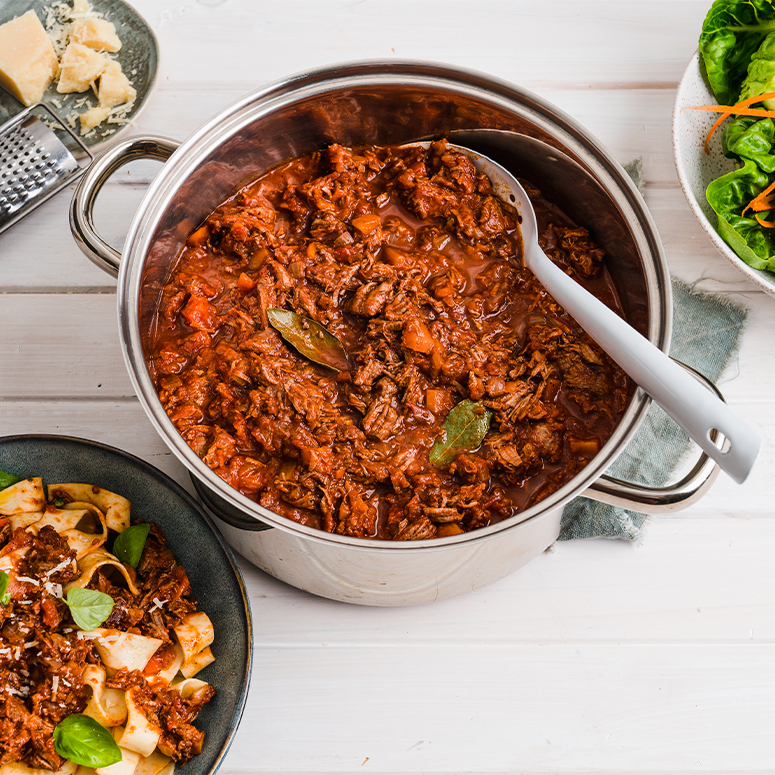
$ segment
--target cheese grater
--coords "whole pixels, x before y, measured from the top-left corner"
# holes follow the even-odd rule
[[[0,126],[0,233],[11,226],[84,172],[92,158],[91,153],[75,134],[69,130],[45,104],[39,103],[24,110]],[[80,164],[74,153],[83,159]]]

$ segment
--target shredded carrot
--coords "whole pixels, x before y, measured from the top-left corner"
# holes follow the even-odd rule
[[[714,105],[690,106],[685,106],[685,109],[712,112],[721,112],[722,114],[713,125],[705,138],[704,147],[706,154],[710,153],[709,146],[709,142],[712,136],[725,119],[729,118],[732,115],[742,115],[775,118],[775,111],[771,111],[762,109],[749,109],[748,106],[769,99],[775,98],[775,92],[770,92],[763,94],[754,96],[741,101],[732,106]]]
[[[774,182],[761,192],[743,208],[741,215],[744,215],[746,211],[750,209],[756,212],[762,212],[773,208],[773,203],[769,195],[775,190],[775,182]]]
[[[772,197],[775,190],[775,182],[774,182],[761,192],[743,208],[741,215],[745,215],[746,211],[751,210],[755,213],[764,212],[771,210],[775,207]],[[766,220],[757,214],[754,214],[755,219],[759,225],[765,228],[775,228],[775,222]]]
[[[710,153],[709,143],[711,138],[714,133],[724,121],[732,115],[731,113],[723,113],[715,122],[706,136],[704,143],[704,150],[707,155],[711,154]]]
[[[766,109],[731,106],[694,106],[688,109],[712,112],[722,112],[735,115],[752,116],[767,117],[771,118],[775,117],[775,111]]]

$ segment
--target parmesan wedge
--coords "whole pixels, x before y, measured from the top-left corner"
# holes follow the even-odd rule
[[[107,119],[110,114],[110,108],[97,106],[90,109],[79,115],[80,125],[80,131],[83,136]]]
[[[0,87],[8,91],[25,105],[29,106],[41,100],[43,94],[57,74],[58,62],[53,46],[43,26],[34,11],[30,11],[0,26]]]
[[[91,83],[95,82],[110,62],[107,57],[80,43],[70,43],[62,56],[60,77],[56,90],[61,93],[84,92],[89,88]]]
[[[100,107],[109,108],[131,101],[135,98],[136,92],[123,72],[119,63],[112,60],[100,77],[99,89],[98,94]]]
[[[70,42],[79,43],[98,51],[105,51],[114,53],[120,50],[121,42],[112,23],[105,19],[93,18],[85,18],[74,21],[71,32]]]

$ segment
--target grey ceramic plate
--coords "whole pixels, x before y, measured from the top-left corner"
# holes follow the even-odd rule
[[[89,0],[92,10],[101,14],[115,25],[117,33],[122,42],[122,49],[114,55],[137,92],[133,108],[126,116],[130,121],[136,118],[145,105],[154,85],[158,66],[158,49],[155,37],[147,22],[128,4],[120,0]],[[89,103],[78,109],[79,113],[98,104],[95,96],[91,91],[87,93],[58,94],[56,85],[52,84],[45,93],[42,100],[63,120],[73,109],[75,104],[85,97],[89,97]],[[0,0],[0,25],[33,9],[45,27],[46,21],[46,8],[51,6],[54,0]],[[105,123],[81,139],[92,150],[108,139],[113,139],[130,124],[110,124]],[[21,102],[4,90],[0,88],[0,125],[24,108]],[[80,127],[77,122],[74,132],[79,135]],[[70,5],[72,0],[63,0]]]
[[[216,639],[212,647],[216,660],[198,675],[216,688],[217,696],[204,707],[195,724],[205,732],[204,751],[184,766],[185,775],[205,775],[216,771],[229,747],[240,720],[248,691],[252,658],[252,636],[250,608],[242,578],[230,551],[210,520],[187,492],[166,475],[143,461],[117,449],[89,441],[61,436],[25,435],[0,438],[0,469],[20,477],[43,476],[44,483],[69,482],[93,483],[127,497],[132,503],[132,515],[158,524],[167,537],[169,546],[188,574],[194,596],[213,622]]]

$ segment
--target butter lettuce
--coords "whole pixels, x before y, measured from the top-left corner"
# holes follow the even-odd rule
[[[753,217],[744,217],[741,210],[770,184],[770,178],[752,159],[746,159],[742,167],[727,174],[711,182],[706,191],[707,200],[718,216],[718,231],[720,235],[745,262],[756,269],[775,271],[775,235],[772,230],[761,227]],[[759,214],[768,219],[772,217],[771,213],[764,212]]]
[[[775,155],[772,151],[772,147],[775,140],[775,123],[770,119],[758,119],[745,117],[730,120],[725,128],[722,137],[722,149],[725,156],[732,158],[749,159],[755,162],[760,169],[768,173],[775,172]]]
[[[700,59],[712,90],[719,103],[728,105],[736,103],[751,60],[766,36],[775,30],[775,0],[715,0],[705,18],[699,41]]]
[[[775,33],[770,33],[764,39],[752,57],[747,70],[747,74],[742,84],[740,92],[739,99],[743,100],[768,93],[775,92]],[[764,107],[770,110],[775,109],[775,99],[762,100]]]

